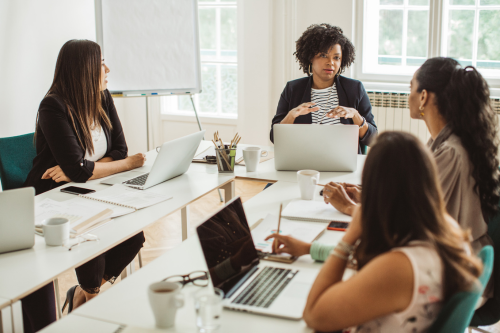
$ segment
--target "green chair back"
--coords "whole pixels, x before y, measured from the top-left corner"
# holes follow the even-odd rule
[[[367,155],[368,147],[368,146],[361,144],[360,143],[360,147],[362,154],[363,155]]]
[[[22,187],[32,167],[33,161],[36,155],[36,149],[34,145],[34,133],[4,138],[0,138],[0,179],[3,191]]]
[[[493,275],[494,283],[494,291],[493,298],[491,298],[480,308],[476,311],[471,321],[470,326],[476,327],[481,326],[487,326],[492,325],[500,321],[500,253],[495,254]],[[499,204],[499,210],[495,216],[488,221],[488,233],[494,243],[494,248],[496,252],[500,251],[500,201]]]
[[[475,290],[466,292],[460,292],[455,294],[448,300],[439,314],[436,320],[431,326],[427,333],[457,332],[464,332],[468,327],[474,312],[475,307],[483,291],[485,286],[491,275],[494,255],[492,247],[488,245],[483,248],[479,254],[479,256],[483,262],[483,271],[479,279],[481,283],[481,287]]]

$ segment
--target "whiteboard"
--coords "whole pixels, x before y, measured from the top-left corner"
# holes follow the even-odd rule
[[[95,0],[97,42],[101,47],[106,65],[112,70],[108,75],[108,89],[113,93],[122,93],[126,95],[137,95],[141,94],[152,95],[197,93],[201,92],[201,82],[197,0]]]

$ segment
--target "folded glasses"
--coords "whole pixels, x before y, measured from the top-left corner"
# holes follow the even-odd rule
[[[179,283],[183,286],[189,283],[193,283],[193,285],[202,287],[206,287],[208,284],[208,272],[204,271],[195,271],[185,275],[176,275],[165,278],[163,281],[174,282]]]

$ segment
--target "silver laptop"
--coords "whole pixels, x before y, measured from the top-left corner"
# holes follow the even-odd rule
[[[35,222],[34,201],[35,191],[33,187],[1,191],[0,194],[0,253],[26,249],[30,248],[34,246],[35,238],[34,228]]]
[[[205,130],[164,143],[163,144],[149,173],[130,172],[100,181],[104,184],[112,185],[120,183],[130,187],[143,190],[151,187],[175,177],[181,175],[187,171],[199,145],[204,136]]]
[[[231,201],[222,209],[197,228],[197,232],[213,286],[224,291],[223,306],[228,309],[297,320],[301,320],[308,294],[319,271],[312,269],[302,268],[298,269],[293,266],[282,264],[275,264],[271,262],[260,263],[259,259],[246,218],[240,198],[238,197]]]
[[[275,169],[279,171],[311,169],[319,171],[332,172],[351,172],[357,170],[357,159],[359,136],[359,127],[356,125],[334,125],[296,124],[278,124],[274,126],[274,139]]]

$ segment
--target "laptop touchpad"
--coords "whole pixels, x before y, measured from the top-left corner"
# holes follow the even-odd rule
[[[145,173],[146,172],[132,171],[130,172],[125,173],[122,175],[118,175],[101,181],[100,183],[110,185],[120,184],[135,177],[137,177]]]
[[[286,292],[284,296],[289,297],[293,297],[297,298],[306,299],[308,295],[311,288],[311,284],[307,283],[297,282],[290,284],[289,288],[286,289]]]

